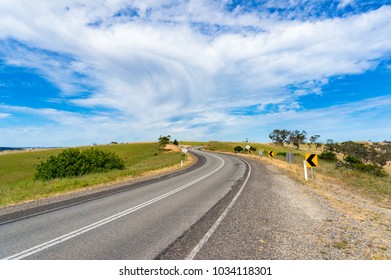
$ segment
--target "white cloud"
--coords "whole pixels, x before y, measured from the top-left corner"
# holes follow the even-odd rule
[[[282,117],[300,109],[296,98],[309,94],[320,94],[329,77],[338,75],[359,74],[374,68],[391,53],[391,6],[385,6],[377,10],[350,17],[313,21],[275,20],[272,16],[262,17],[254,11],[245,13],[239,8],[231,13],[222,8],[222,3],[206,1],[178,1],[171,5],[163,5],[161,1],[84,1],[66,0],[59,4],[53,1],[39,1],[33,5],[26,0],[0,2],[0,38],[8,48],[3,48],[0,52],[6,63],[34,69],[62,90],[68,102],[87,108],[108,107],[115,111],[116,116],[106,122],[119,129],[130,127],[135,134],[142,135],[149,129],[155,133],[157,129],[175,130],[184,135],[191,132],[200,137],[208,137],[211,132],[221,135],[243,119],[250,125],[249,117],[239,118],[228,113],[233,107],[276,104],[280,109]],[[63,125],[71,125],[84,128],[82,123],[88,121],[99,127],[102,122],[93,120],[84,115],[54,111],[40,109],[40,114],[51,120],[60,119]],[[117,18],[112,16],[128,5],[136,9],[140,17],[132,18]],[[195,22],[217,26],[212,33],[204,35],[194,26]],[[91,87],[89,96],[78,96],[86,88]],[[342,1],[340,5],[351,5],[353,1]],[[251,25],[256,31],[243,29]],[[171,121],[177,118],[182,121]],[[134,123],[143,129],[138,129]]]
[[[337,7],[338,9],[342,9],[350,5],[354,5],[355,1],[356,0],[341,0]]]
[[[0,113],[0,119],[2,119],[10,117],[12,115],[5,113]]]

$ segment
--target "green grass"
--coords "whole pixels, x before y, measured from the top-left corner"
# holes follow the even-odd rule
[[[186,145],[195,147],[198,146],[203,146],[207,145],[208,142],[196,141],[181,141],[180,140],[179,145]]]
[[[12,204],[76,190],[95,185],[111,182],[122,178],[138,176],[145,172],[171,166],[178,164],[183,157],[183,153],[159,150],[157,143],[139,143],[135,144],[123,144],[99,146],[99,148],[114,152],[125,161],[125,169],[112,171],[103,173],[96,173],[74,178],[56,179],[48,181],[33,180],[37,165],[51,156],[59,154],[63,149],[53,149],[41,151],[24,152],[5,154],[0,154],[0,206]],[[90,147],[80,147],[81,151]]]

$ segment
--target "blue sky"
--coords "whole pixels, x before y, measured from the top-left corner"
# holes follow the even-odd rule
[[[140,1],[82,1],[70,0],[58,1],[40,0],[31,5],[29,0],[0,1],[0,146],[71,146],[110,142],[157,141],[158,136],[169,134],[179,140],[208,140],[269,142],[268,134],[275,129],[306,130],[309,135],[320,134],[323,141],[370,140],[374,141],[391,140],[391,0],[370,1],[346,0],[290,0],[214,1],[210,0]]]

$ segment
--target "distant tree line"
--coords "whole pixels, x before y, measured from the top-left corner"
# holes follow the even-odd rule
[[[284,144],[288,144],[287,145],[291,144],[298,150],[303,143],[304,143],[307,138],[307,132],[304,130],[301,131],[297,130],[290,131],[285,129],[277,129],[273,130],[269,135],[270,140],[271,139],[274,144],[284,146]],[[307,144],[309,145],[310,149],[314,143],[318,149],[321,145],[322,144],[317,141],[320,137],[320,135],[314,135],[309,138],[309,142]]]

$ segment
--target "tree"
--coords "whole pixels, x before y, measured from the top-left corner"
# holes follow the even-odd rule
[[[327,152],[332,152],[336,151],[336,145],[332,139],[328,139],[327,138],[326,143],[324,146],[324,151]]]
[[[280,130],[281,129],[276,129],[271,133],[269,134],[269,138],[271,139],[273,143],[283,146],[287,139],[290,133],[288,130],[284,129]]]
[[[385,142],[383,143],[374,143],[370,150],[370,161],[378,165],[382,166],[386,165],[388,161],[391,161],[391,143],[389,142]]]
[[[366,163],[370,162],[380,167],[386,165],[389,160],[391,160],[391,146],[386,144],[373,143],[372,145],[369,145],[348,141],[344,142],[337,146],[337,151],[341,153],[346,157],[349,156],[354,157]]]
[[[298,130],[294,130],[289,133],[289,137],[288,139],[289,143],[291,143],[295,146],[298,151],[300,146],[303,143],[306,138],[306,134],[308,134],[304,130],[301,132]]]
[[[172,143],[177,146],[179,145],[179,143],[175,138],[174,141]]]
[[[311,136],[309,140],[311,141],[308,143],[309,148],[311,149],[312,144],[316,144],[316,147],[320,147],[319,146],[317,146],[321,144],[315,142],[319,139],[317,138],[320,138],[320,135],[314,135],[312,136]]]
[[[348,142],[344,142],[337,146],[337,152],[344,154],[346,156],[352,156],[361,160],[365,162],[369,161],[370,152],[366,145],[360,143],[356,143],[352,141],[346,141]]]
[[[159,139],[159,146],[160,148],[164,148],[166,145],[170,143],[171,136],[169,135],[165,136],[160,136]]]

